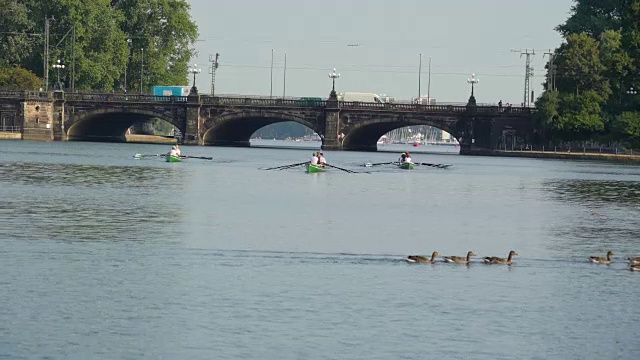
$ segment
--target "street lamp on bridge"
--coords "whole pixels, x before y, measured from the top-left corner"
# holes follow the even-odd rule
[[[466,81],[471,84],[472,91],[471,92],[471,97],[474,97],[474,85],[478,83],[479,83],[479,79],[477,78],[475,74],[472,74],[471,78],[470,78]]]
[[[57,69],[57,81],[56,86],[58,90],[62,90],[62,87],[60,81],[60,69],[64,69],[65,67],[65,65],[61,63],[61,61],[59,58],[56,63],[52,66]]]
[[[340,74],[336,73],[336,69],[334,68],[332,72],[327,75],[332,79],[332,90],[330,96],[330,97],[334,98],[338,98],[337,97],[335,90],[335,80],[340,77]]]
[[[633,88],[635,87],[630,87],[628,91],[627,92],[628,95],[637,95],[638,93],[637,89]]]
[[[188,69],[188,73],[193,74],[193,85],[190,91],[190,95],[197,95],[198,93],[198,91],[196,85],[196,74],[199,74],[201,71],[201,69],[197,68],[197,66],[195,63],[193,66]]]

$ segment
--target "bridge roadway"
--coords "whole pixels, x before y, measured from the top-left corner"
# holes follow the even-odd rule
[[[475,150],[492,150],[500,143],[510,143],[516,138],[531,141],[534,133],[531,108],[499,108],[495,106],[476,106],[473,98],[466,106],[446,105],[420,105],[416,104],[343,102],[331,97],[326,100],[241,97],[215,97],[200,95],[182,97],[124,94],[46,92],[13,91],[0,91],[0,125],[8,124],[22,128],[23,139],[106,141],[125,141],[125,131],[135,123],[155,118],[169,122],[184,134],[182,142],[188,144],[227,146],[248,146],[251,135],[260,128],[277,122],[292,121],[305,125],[320,135],[323,149],[376,151],[376,141],[386,133],[397,128],[414,125],[428,125],[445,130],[461,142],[461,153],[471,153]]]

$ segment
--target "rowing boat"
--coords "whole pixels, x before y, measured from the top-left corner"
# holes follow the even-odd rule
[[[403,162],[405,163],[400,163],[399,162],[398,167],[402,169],[409,170],[414,169],[414,163],[408,162]]]
[[[312,164],[307,164],[306,167],[306,172],[309,173],[315,173],[324,172],[327,170],[323,167],[318,165]]]
[[[166,158],[166,162],[181,162],[182,160],[179,156],[171,155],[167,155]]]

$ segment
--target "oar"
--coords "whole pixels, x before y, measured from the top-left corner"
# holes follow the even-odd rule
[[[135,158],[151,157],[166,156],[163,154],[135,154],[134,157]]]
[[[371,167],[373,166],[384,165],[392,164],[395,162],[384,162],[382,163],[367,163],[363,166],[367,167]]]
[[[327,163],[328,164],[324,164],[327,166],[338,169],[339,170],[346,171],[344,172],[351,173],[357,173],[357,172],[350,170],[346,169],[331,165]]]
[[[179,157],[186,158],[200,159],[209,160],[214,160],[212,159],[214,158],[210,157],[194,156],[182,155]]]
[[[287,165],[262,169],[265,170],[274,170],[278,169],[279,170],[292,167],[303,165],[309,163],[307,162],[301,162],[303,163],[299,163]]]
[[[422,163],[417,163],[418,165],[422,165],[427,166],[441,168],[445,169],[453,165],[447,164],[440,164]]]

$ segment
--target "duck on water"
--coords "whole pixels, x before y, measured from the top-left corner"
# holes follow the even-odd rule
[[[506,259],[499,257],[484,257],[483,259],[484,263],[489,264],[498,264],[511,265],[513,262],[513,256],[517,256],[519,254],[518,253],[512,250],[508,253],[508,258]]]
[[[419,255],[409,255],[406,259],[407,262],[414,263],[432,263],[436,262],[436,258],[441,255],[436,251],[435,250],[432,254],[431,258]]]

